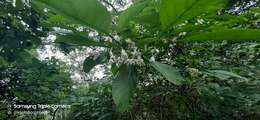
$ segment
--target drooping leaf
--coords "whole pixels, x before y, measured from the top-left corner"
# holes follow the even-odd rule
[[[53,10],[59,14],[60,14],[69,19],[79,24],[85,25],[93,28],[104,33],[109,33],[111,29],[111,17],[109,13],[105,7],[99,2],[96,0],[33,0],[32,2],[36,5],[40,6],[44,4],[45,5],[52,10]]]
[[[113,46],[112,43],[110,43],[103,41],[97,41],[90,38],[86,35],[81,33],[68,33],[70,34],[62,35],[58,36],[55,42],[60,43],[64,43],[73,45],[84,46],[92,46],[105,47],[109,47]]]
[[[123,112],[127,110],[129,107],[130,103],[130,99],[136,86],[137,80],[138,78],[137,73],[133,66],[123,65],[119,68],[119,71],[115,78],[116,79],[113,79],[112,87],[112,91],[113,99],[119,110],[119,111]]]
[[[206,32],[194,33],[185,37],[184,40],[179,41],[181,42],[201,42],[213,40],[214,41],[221,41],[225,40],[234,41],[260,41],[260,30],[254,29],[222,29],[224,30],[219,30],[211,32]]]
[[[245,80],[247,80],[247,78],[241,76],[235,73],[227,71],[221,70],[207,70],[206,72],[202,72],[211,76],[212,76],[216,77],[220,79],[227,79],[233,77],[233,78],[237,78]]]
[[[153,66],[151,67],[153,67],[159,72],[170,82],[176,85],[181,85],[184,80],[184,78],[180,75],[179,70],[169,65],[163,64],[158,62],[154,62],[150,64]]]
[[[134,20],[142,11],[146,6],[148,2],[146,1],[144,2],[138,2],[134,4],[129,8],[122,13],[119,17],[118,25],[118,29],[119,31],[123,31],[125,28],[126,27],[129,25],[130,21]]]
[[[108,54],[109,53],[105,52],[101,54],[95,59],[91,57],[86,58],[83,64],[83,68],[84,72],[88,73],[89,72],[90,72],[92,68],[93,68],[97,65],[102,64],[108,62],[109,58]]]
[[[165,29],[172,25],[183,22],[199,15],[203,13],[210,13],[215,12],[220,9],[224,7],[227,3],[228,0],[162,0],[162,2],[160,6],[160,19],[162,24],[162,28]]]

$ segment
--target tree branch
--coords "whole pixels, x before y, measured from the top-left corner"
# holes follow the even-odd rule
[[[105,0],[102,0],[102,1],[111,7],[112,7],[113,10],[117,13],[118,13],[117,9],[113,6],[114,5],[109,2]]]

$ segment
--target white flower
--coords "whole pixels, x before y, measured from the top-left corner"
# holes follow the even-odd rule
[[[122,49],[121,52],[121,57],[124,58],[128,58],[128,55],[126,51]]]
[[[155,56],[152,56],[149,61],[151,62],[155,62]]]
[[[197,21],[199,24],[203,24],[204,22],[204,20],[202,19],[197,19]]]
[[[178,35],[183,36],[184,36],[188,33],[186,32],[182,32]]]

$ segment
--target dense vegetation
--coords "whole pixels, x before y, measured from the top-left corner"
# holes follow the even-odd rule
[[[123,10],[125,0],[34,0],[30,1],[22,0],[1,0],[0,5],[0,92],[0,119],[7,120],[46,120],[50,119],[61,120],[206,120],[210,119],[217,120],[260,120],[260,24],[260,12],[258,0],[254,1],[244,0],[135,0],[131,6]],[[68,65],[55,58],[43,60],[38,59],[37,48],[44,43],[44,38],[48,37],[49,33],[55,34],[56,39],[54,44],[66,53],[85,47],[100,49],[98,53],[87,55],[81,68],[86,74],[90,74],[97,65],[105,65],[109,69],[105,69],[108,76],[101,80],[79,82],[71,79]],[[38,114],[20,115],[15,112],[29,109],[15,109],[15,105],[24,105],[51,104],[62,105],[72,105],[67,109],[47,109],[49,114]],[[42,110],[38,108],[32,111]]]

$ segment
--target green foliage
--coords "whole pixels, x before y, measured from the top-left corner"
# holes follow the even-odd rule
[[[63,99],[67,97],[70,92],[72,82],[69,78],[69,74],[65,70],[63,63],[54,60],[46,61],[39,61],[36,57],[36,48],[41,44],[41,40],[46,34],[46,29],[42,27],[40,23],[44,16],[41,16],[30,6],[22,0],[16,0],[15,7],[11,1],[7,0],[2,0],[0,3],[1,12],[0,13],[0,92],[0,119],[6,120],[13,119],[41,119],[45,118],[41,115],[33,115],[28,117],[27,115],[21,116],[14,114],[14,109],[9,110],[7,105],[20,104],[55,104],[59,103]]]
[[[249,118],[253,120],[257,120],[259,117],[259,100],[258,96],[259,82],[259,75],[257,76],[259,68],[254,68],[259,65],[258,55],[251,58],[248,56],[256,55],[259,48],[259,44],[253,43],[236,43],[238,44],[222,43],[213,44],[207,43],[199,43],[195,44],[188,44],[180,46],[181,50],[177,56],[168,56],[173,58],[175,62],[173,66],[178,66],[178,68],[184,68],[183,75],[186,79],[191,81],[191,85],[176,86],[171,83],[166,81],[155,72],[153,68],[140,68],[146,74],[142,74],[138,86],[137,94],[133,100],[133,106],[129,114],[127,114],[125,119],[130,118],[131,114],[136,119],[142,119],[163,120],[167,119],[174,120],[194,120],[221,119],[226,120],[245,119]],[[214,72],[218,72],[218,74],[214,73],[211,75],[202,73],[209,69],[223,69],[221,70],[213,70]]]
[[[24,116],[11,113],[6,113],[8,112],[7,105],[20,104],[24,105],[49,104],[58,104],[70,94],[71,90],[72,83],[70,79],[68,73],[64,72],[64,68],[61,68],[61,66],[57,66],[57,62],[53,61],[45,62],[41,62],[36,59],[32,59],[30,63],[23,63],[23,62],[16,64],[9,65],[5,67],[0,67],[1,91],[0,97],[1,107],[1,113],[8,115],[6,116],[1,116],[0,114],[0,119],[12,119],[16,118],[27,119],[31,118],[34,119],[39,119],[39,120],[45,117],[41,115],[24,115]],[[15,109],[11,109],[12,111]]]
[[[17,69],[19,70],[20,75],[15,77],[21,78],[22,79],[17,79],[18,83],[14,84],[17,86],[12,89],[12,92],[14,92],[14,96],[17,97],[19,102],[30,104],[53,104],[58,103],[62,100],[66,98],[70,92],[72,82],[69,78],[69,74],[65,72],[64,73],[64,68],[57,66],[55,61],[51,61],[48,63],[42,63],[39,61],[33,58],[32,63],[23,65],[18,67]]]
[[[72,45],[83,46],[94,46],[105,47],[109,47],[113,46],[112,44],[107,42],[101,41],[97,41],[93,40],[86,35],[87,34],[81,33],[72,33],[64,35],[59,35],[55,42],[60,43],[64,43]]]
[[[206,13],[213,14],[217,11],[225,7],[227,0],[216,0],[212,1],[204,0],[181,0],[183,1],[175,0],[162,0],[162,2],[160,6],[160,18],[162,25],[163,28],[165,29],[169,27],[185,21],[202,14],[202,13]]]
[[[118,30],[119,32],[124,30],[124,29],[128,27],[132,20],[136,19],[139,14],[140,16],[140,14],[148,4],[148,1],[143,1],[145,2],[139,2],[131,6],[119,16],[118,26]]]
[[[86,118],[90,120],[99,120],[112,119],[116,116],[114,116],[115,110],[111,93],[111,83],[106,81],[98,81],[100,82],[95,82],[91,83],[87,86],[82,85],[73,90],[72,94],[68,98],[65,103],[71,104],[73,106],[72,107],[68,114],[68,117],[66,117],[66,120],[73,120],[71,119],[80,120],[85,120]]]
[[[0,4],[1,11],[0,18],[0,56],[9,61],[14,61],[18,57],[20,52],[23,52],[24,49],[34,47],[38,45],[39,45],[40,41],[39,37],[43,36],[44,34],[44,30],[37,29],[41,27],[39,23],[40,17],[38,13],[33,9],[26,6],[25,6],[21,3],[15,7],[12,6],[12,3],[7,1],[8,0],[3,0]],[[20,1],[21,0],[17,0],[17,2]]]
[[[112,88],[112,92],[113,98],[116,104],[120,111],[124,112],[125,111],[129,108],[130,103],[130,99],[136,86],[138,78],[137,78],[138,76],[136,71],[134,67],[132,66],[122,65],[119,69],[119,71],[115,78],[113,80]]]
[[[214,41],[214,42],[226,40],[235,41],[259,41],[260,30],[254,29],[219,29],[221,30],[213,31],[214,32],[197,33],[191,34],[191,35],[184,38],[184,41],[187,42],[192,42],[194,41],[201,42],[199,41],[204,42],[210,40]]]
[[[248,118],[257,119],[258,113],[256,112],[258,108],[256,103],[252,106],[248,104],[254,103],[260,99],[252,96],[257,96],[259,87],[257,87],[259,83],[259,75],[257,78],[257,74],[258,68],[255,67],[259,64],[257,57],[257,52],[259,48],[259,44],[254,43],[232,44],[211,44],[205,43],[203,44],[196,44],[189,46],[183,47],[186,49],[183,49],[184,53],[176,58],[179,67],[186,66],[199,69],[203,71],[203,69],[221,69],[226,71],[220,71],[218,70],[209,75],[207,74],[203,74],[199,77],[192,77],[194,81],[198,82],[198,87],[200,94],[201,105],[202,109],[207,109],[204,111],[209,118],[216,118],[229,119]],[[227,71],[232,71],[233,73],[225,72]]]
[[[98,57],[94,59],[93,57],[89,57],[85,59],[83,67],[83,69],[86,73],[90,72],[91,69],[97,65],[107,63],[109,59],[108,53],[106,52],[103,53],[98,56]]]
[[[120,55],[120,59],[112,61],[114,62],[111,68],[113,75],[112,90],[113,100],[121,112],[128,111],[134,88],[136,88],[136,83],[141,77],[137,76],[138,72],[145,76],[142,79],[152,78],[148,76],[152,66],[165,77],[161,77],[158,73],[151,72],[159,82],[165,78],[173,84],[162,82],[169,85],[167,89],[173,94],[159,92],[159,99],[164,98],[159,102],[165,103],[170,106],[169,110],[177,116],[173,119],[201,119],[212,118],[235,119],[246,115],[237,115],[236,111],[248,114],[248,110],[242,111],[247,106],[253,109],[252,112],[258,109],[247,105],[250,103],[258,104],[257,95],[247,94],[238,90],[241,84],[247,89],[250,85],[246,82],[252,80],[254,91],[257,91],[258,77],[252,77],[248,75],[243,75],[240,68],[235,65],[227,67],[225,63],[217,63],[221,60],[212,56],[221,56],[224,52],[228,52],[215,47],[212,43],[216,41],[259,41],[259,28],[257,12],[252,11],[248,13],[241,14],[241,16],[230,14],[227,7],[229,0],[150,0],[144,0],[136,2],[129,8],[125,10],[117,17],[117,13],[113,18],[119,18],[115,24],[118,29],[111,29],[111,19],[110,15],[100,2],[94,0],[82,1],[78,0],[56,1],[51,1],[37,0],[36,4],[40,6],[40,3],[46,4],[51,10],[53,10],[66,19],[60,22],[68,20],[70,25],[80,24],[93,28],[97,31],[105,34],[99,34],[93,38],[99,39],[98,43],[90,42],[88,36],[83,37],[81,34],[73,34],[80,31],[67,26],[58,26],[75,32],[67,34],[59,38],[58,41],[73,44],[88,46],[99,46],[103,45],[103,39],[109,37],[109,42],[118,46],[106,46],[108,51],[114,54],[113,59]],[[86,58],[84,65],[85,72],[89,72],[95,65],[100,64],[99,59]],[[206,47],[183,50],[189,48],[184,45],[191,43],[196,44],[198,42],[205,43],[210,40],[215,41],[208,43]],[[180,104],[178,107],[171,104],[171,99],[167,99],[167,95],[176,100],[172,103]],[[150,64],[148,58],[155,58],[157,62]],[[147,107],[151,109],[150,114],[158,112],[159,110]],[[193,50],[203,51],[199,54],[193,54]],[[162,119],[163,117],[150,116],[153,119]],[[177,70],[171,66],[173,64],[182,70]],[[231,104],[231,99],[237,98],[237,101]],[[213,49],[206,49],[212,44]],[[148,87],[152,81],[145,83]],[[216,55],[211,53],[222,51]],[[181,84],[189,80],[189,84]],[[236,102],[241,107],[235,106]],[[58,24],[52,24],[55,28]],[[192,55],[186,53],[191,51]],[[257,55],[254,52],[254,59]],[[178,108],[175,111],[171,108]],[[135,59],[136,55],[140,58]],[[251,70],[257,73],[255,69]],[[206,74],[201,71],[207,71]],[[232,111],[231,108],[237,109]],[[226,113],[230,113],[222,117]],[[256,103],[251,100],[256,100]],[[56,19],[53,21],[60,21]]]
[[[50,0],[33,0],[34,4],[40,6],[43,4],[47,5],[47,7],[62,15],[68,19],[69,19],[77,24],[85,25],[93,28],[97,30],[101,31],[105,33],[109,33],[111,29],[111,17],[105,7],[96,0],[69,0],[63,1],[65,0],[54,0],[56,1]]]
[[[156,62],[152,63],[152,65],[155,69],[166,77],[168,81],[169,81],[176,85],[181,85],[183,83],[184,79],[181,75],[180,76],[179,70],[168,65]]]
[[[210,76],[213,76],[219,78],[221,80],[225,79],[229,79],[229,78],[233,77],[245,80],[249,80],[246,78],[231,72],[220,70],[207,70],[209,71],[203,72]]]
[[[71,82],[68,78],[68,74],[64,72],[64,68],[57,66],[57,62],[53,61],[45,62],[42,63],[38,60],[34,58],[28,63],[21,63],[10,65],[9,66],[1,67],[1,79],[3,80],[4,84],[0,84],[5,88],[6,87],[9,92],[11,97],[17,97],[17,101],[28,103],[53,103],[57,102],[63,98],[64,98],[64,95],[68,94],[70,87]],[[49,94],[52,90],[54,94]],[[5,67],[10,67],[6,69]],[[0,96],[3,97],[5,96]]]

